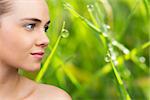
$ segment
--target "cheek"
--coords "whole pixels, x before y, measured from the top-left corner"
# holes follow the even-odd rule
[[[33,39],[29,36],[25,35],[20,32],[16,30],[12,31],[6,31],[4,35],[2,36],[1,41],[1,45],[4,45],[1,47],[3,47],[9,50],[10,51],[14,52],[15,53],[23,52],[21,53],[25,52],[24,53],[31,49],[34,43],[34,39]]]
[[[3,61],[8,62],[6,63],[14,64],[14,66],[19,67],[17,66],[21,65],[21,62],[22,64],[24,60],[25,62],[27,58],[28,57],[31,50],[34,44],[34,38],[31,37],[26,35],[27,34],[21,34],[23,33],[14,29],[13,30],[13,31],[6,30],[2,32],[0,32],[0,48],[1,46],[0,53],[0,60],[3,59]]]

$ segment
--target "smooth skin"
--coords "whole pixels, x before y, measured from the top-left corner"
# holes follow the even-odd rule
[[[34,57],[34,56],[30,54],[34,52],[44,51],[44,50],[47,46],[49,42],[49,40],[46,35],[45,32],[45,28],[46,30],[50,20],[49,17],[48,8],[46,3],[45,0],[10,0],[11,6],[11,10],[7,13],[1,16],[0,19],[0,100],[71,100],[71,97],[64,91],[56,87],[48,85],[40,84],[38,84],[18,74],[18,68],[20,68],[29,71],[35,71],[40,69],[41,59]]]

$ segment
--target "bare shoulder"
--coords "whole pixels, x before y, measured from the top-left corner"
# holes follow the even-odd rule
[[[68,93],[65,92],[65,91],[54,86],[43,84],[39,84],[27,78],[23,77],[22,78],[23,82],[22,80],[24,92],[25,91],[28,91],[23,95],[26,95],[22,97],[25,98],[22,100],[72,100]]]
[[[69,97],[68,93],[65,92],[65,91],[54,86],[42,84],[39,84],[36,91],[37,94],[43,96],[45,99],[42,100],[72,100],[70,96]]]

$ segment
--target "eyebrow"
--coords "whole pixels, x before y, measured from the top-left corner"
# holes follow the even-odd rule
[[[35,18],[25,18],[21,20],[28,20],[40,23],[43,22],[39,19]],[[50,20],[46,22],[46,24],[47,26],[50,22]]]

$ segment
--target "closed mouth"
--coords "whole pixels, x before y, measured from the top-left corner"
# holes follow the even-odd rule
[[[31,53],[31,55],[44,55],[44,52],[38,52],[36,53]]]
[[[42,59],[44,55],[44,52],[35,52],[30,54],[32,55],[32,56],[38,59]]]

